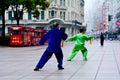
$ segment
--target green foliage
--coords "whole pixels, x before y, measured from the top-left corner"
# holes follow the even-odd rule
[[[5,10],[7,10],[9,8],[11,0],[0,0],[0,14],[2,17],[2,38],[5,38]]]
[[[36,8],[32,13],[33,14],[33,18],[34,16],[35,18],[39,16],[39,12]]]
[[[10,0],[0,0],[0,15],[2,15],[3,11],[7,10],[9,8],[10,4]]]
[[[10,42],[10,36],[9,35],[5,35],[5,38],[3,38],[0,34],[0,45],[5,46],[9,46]]]
[[[35,0],[11,0],[11,5],[14,10],[33,10],[35,8],[34,1]],[[20,8],[22,9],[19,9]]]
[[[6,10],[10,7],[12,7],[12,9],[14,13],[15,17],[14,18],[16,19],[17,23],[17,25],[19,25],[19,21],[23,15],[23,11],[32,12],[33,13],[33,17],[38,17],[39,15],[39,9],[46,10],[45,9],[50,6],[49,5],[50,3],[46,0],[0,0],[0,17],[2,14],[2,36],[4,39],[5,35],[5,10]],[[39,8],[38,7],[39,5]]]
[[[49,8],[49,2],[46,0],[11,0],[11,3],[12,9],[15,14],[15,18],[17,21],[17,25],[19,25],[19,21],[20,19],[23,15],[23,11],[32,12],[33,16],[34,17],[38,17],[40,13],[39,14],[39,9],[45,10],[48,6]]]
[[[46,0],[35,0],[35,4],[36,8],[35,7],[32,13],[34,18],[35,16],[35,18],[39,16],[39,14],[40,14],[38,10],[40,9],[44,10],[49,7],[50,3]]]
[[[35,3],[34,5],[34,0],[27,0],[23,2],[24,5],[26,10],[29,12],[30,12],[36,8]]]
[[[39,5],[42,10],[45,10],[48,6],[49,8],[50,3],[46,0],[35,0],[37,1],[36,4],[37,5]]]
[[[0,7],[0,15],[2,15],[2,11]]]
[[[5,9],[5,10],[9,8],[11,0],[0,0],[0,10]]]

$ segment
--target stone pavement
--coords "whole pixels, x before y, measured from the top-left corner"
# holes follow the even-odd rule
[[[87,42],[86,41],[86,46],[89,52],[88,55],[88,61],[82,61],[82,59],[81,52],[79,52],[73,60],[69,62],[70,61],[66,61],[67,59],[67,57],[73,47],[73,42],[66,42],[64,48],[63,46],[64,58],[64,70],[58,70],[57,67],[57,62],[54,55],[52,57],[46,64],[43,68],[43,69],[37,72],[33,71],[34,68],[40,57],[44,51],[46,47],[47,46],[42,46],[24,47],[0,47],[0,80],[120,80],[120,41],[105,41],[104,47],[101,47],[99,43],[99,41],[93,41],[93,44],[91,45]]]

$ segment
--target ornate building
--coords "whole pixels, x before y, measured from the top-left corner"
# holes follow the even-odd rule
[[[24,12],[23,16],[20,21],[20,25],[22,25],[36,28],[49,29],[49,28],[52,24],[54,21],[59,22],[62,29],[66,31],[69,35],[69,36],[72,35],[76,34],[78,31],[78,27],[79,29],[82,25],[84,21],[84,0],[47,0],[51,3],[49,7],[49,8],[44,11],[39,9],[40,13],[39,17],[35,18],[32,17],[32,13],[29,13],[25,11]],[[9,27],[12,25],[16,25],[16,20],[13,20],[14,16],[13,12],[12,11],[10,7],[9,10],[5,12],[6,24],[7,28],[6,26],[6,33],[9,33]],[[1,26],[2,22],[1,17],[0,15],[0,34],[2,30],[1,31],[2,24]]]

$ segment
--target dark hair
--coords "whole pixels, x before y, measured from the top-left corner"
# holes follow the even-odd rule
[[[84,32],[84,29],[82,28],[78,30],[80,31],[78,32]]]
[[[58,27],[59,25],[59,23],[55,22],[53,23],[53,27]]]

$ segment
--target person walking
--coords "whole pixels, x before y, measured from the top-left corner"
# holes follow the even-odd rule
[[[100,43],[102,47],[104,44],[104,36],[102,32],[101,31],[100,38]]]
[[[58,66],[57,66],[59,70],[65,69],[63,67],[63,53],[61,47],[61,43],[62,41],[67,39],[67,34],[63,32],[63,31],[59,29],[59,25],[56,21],[53,25],[53,29],[46,33],[39,42],[40,45],[43,45],[48,39],[48,46],[40,59],[34,70],[35,71],[40,71],[38,70],[43,68],[43,67],[52,56],[54,52],[56,59],[57,57]]]
[[[88,36],[84,34],[84,29],[80,29],[80,31],[79,29],[80,33],[75,35],[76,36],[69,37],[68,40],[71,41],[76,41],[71,53],[69,55],[67,61],[71,61],[75,56],[78,52],[80,50],[81,50],[84,62],[85,61],[87,61],[87,55],[88,51],[86,47],[85,46],[84,47],[85,43],[86,40],[90,40],[94,37],[91,36]]]

